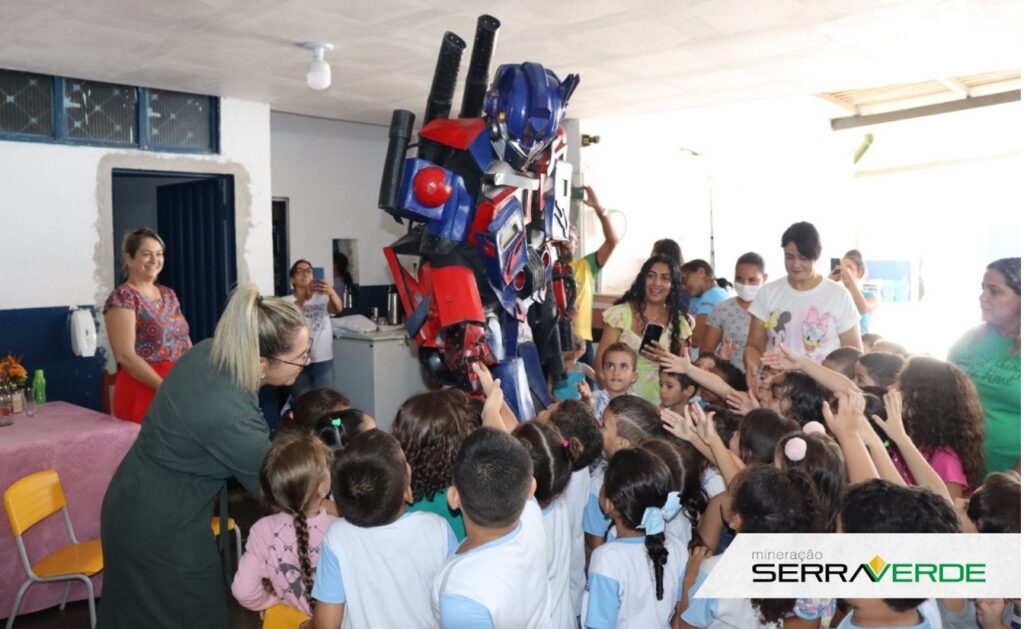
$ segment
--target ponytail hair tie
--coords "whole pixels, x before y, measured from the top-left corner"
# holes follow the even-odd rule
[[[791,437],[785,444],[784,449],[784,453],[787,459],[793,462],[798,462],[802,460],[806,457],[807,449],[807,445],[804,439],[797,437]]]
[[[331,425],[336,428],[340,428],[341,424],[341,419],[336,417],[331,419]]]
[[[570,442],[567,440],[563,440],[562,445],[562,447],[568,449],[570,446]]]
[[[653,507],[647,507],[644,512],[641,522],[637,529],[644,529],[646,536],[655,535],[664,532],[665,528],[665,522],[671,520],[678,515],[681,510],[681,503],[679,491],[673,491],[668,494],[665,504],[661,508]]]
[[[802,431],[806,434],[813,434],[817,433],[822,434],[826,434],[826,429],[820,422],[816,421],[811,421],[804,425]]]

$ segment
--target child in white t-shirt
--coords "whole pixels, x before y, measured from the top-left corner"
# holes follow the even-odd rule
[[[686,549],[679,539],[665,535],[665,523],[677,516],[681,508],[678,492],[673,490],[670,472],[664,462],[650,452],[639,448],[625,448],[617,451],[610,459],[604,481],[601,498],[603,508],[611,517],[615,526],[615,538],[595,549],[591,558],[584,604],[583,625],[590,629],[636,628],[651,629],[668,629],[673,623],[682,594],[681,582],[686,561]]]
[[[381,627],[426,628],[435,627],[431,606],[431,589],[434,579],[457,544],[453,531],[442,517],[428,513],[406,513],[406,503],[411,501],[411,472],[398,441],[388,433],[373,429],[358,435],[339,453],[334,471],[334,496],[343,518],[330,526],[324,539],[312,595],[316,602],[312,626],[375,629]]]
[[[509,434],[495,428],[483,427],[475,431],[462,442],[455,460],[452,486],[448,490],[449,506],[462,511],[468,535],[435,578],[431,598],[435,624],[444,629],[479,627],[526,629],[551,626],[548,569],[548,550],[540,507],[531,497],[536,487],[530,454],[520,442]]]
[[[511,434],[529,450],[533,464],[533,475],[537,486],[534,496],[541,509],[548,551],[547,565],[551,599],[551,629],[576,629],[576,610],[573,606],[570,575],[573,538],[571,515],[572,511],[565,492],[571,477],[573,462],[579,457],[583,445],[574,437],[564,437],[551,422],[531,421],[519,425]]]
[[[582,446],[581,454],[573,463],[573,471],[563,496],[568,504],[572,537],[570,565],[570,585],[572,605],[575,615],[579,618],[586,581],[586,559],[583,524],[583,515],[590,491],[590,466],[601,457],[603,441],[600,426],[592,414],[591,408],[581,401],[567,400],[552,405],[537,417],[542,421],[548,421],[557,427],[565,438],[579,440]]]
[[[623,395],[613,399],[605,411],[602,427],[603,451],[605,457],[609,458],[619,449],[637,446],[652,437],[664,433],[658,409],[654,405],[640,397],[632,395]],[[592,550],[602,543],[611,524],[611,520],[602,509],[600,498],[600,490],[603,483],[606,466],[599,465],[591,471],[590,495],[584,510],[583,528],[587,538],[587,546]]]

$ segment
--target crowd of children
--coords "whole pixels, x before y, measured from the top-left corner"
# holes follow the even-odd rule
[[[296,401],[293,419],[282,428],[261,469],[262,496],[272,514],[254,524],[231,591],[243,606],[259,611],[280,603],[311,614],[311,627],[427,627],[678,628],[707,627],[812,629],[817,627],[1020,628],[1020,600],[848,599],[713,599],[694,596],[735,535],[746,533],[1020,533],[1020,475],[985,466],[984,415],[975,386],[958,366],[929,357],[907,356],[898,345],[865,336],[867,352],[836,350],[819,363],[783,345],[765,353],[752,391],[734,362],[708,353],[692,361],[689,348],[673,353],[652,343],[639,354],[624,342],[609,345],[595,374],[572,366],[583,350],[575,347],[565,358],[574,384],[534,420],[518,423],[504,403],[499,384],[478,364],[483,403],[453,388],[419,394],[402,404],[390,433],[375,429],[374,421],[334,391],[311,390]],[[661,407],[630,393],[641,359],[660,365]],[[596,375],[603,386],[594,390],[586,383]]]

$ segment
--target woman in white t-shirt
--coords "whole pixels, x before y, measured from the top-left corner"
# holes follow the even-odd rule
[[[799,222],[790,226],[781,237],[787,277],[767,283],[757,293],[748,310],[751,317],[750,328],[744,354],[748,385],[753,391],[758,377],[761,357],[764,352],[786,345],[819,363],[832,351],[844,345],[862,349],[859,325],[860,315],[849,293],[843,286],[824,277],[815,271],[814,263],[820,256],[822,248],[818,231],[811,223]]]
[[[289,390],[294,401],[310,388],[335,387],[333,364],[333,338],[329,316],[341,312],[342,301],[331,285],[324,279],[314,279],[312,264],[303,258],[293,264],[289,273],[293,288],[293,294],[284,298],[295,303],[302,311],[309,326],[310,342],[310,364],[306,365]]]

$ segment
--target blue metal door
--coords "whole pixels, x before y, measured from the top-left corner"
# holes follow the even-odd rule
[[[230,175],[198,181],[157,187],[158,230],[166,243],[165,262],[159,281],[174,290],[179,298],[183,315],[189,324],[192,341],[197,342],[212,336],[217,322],[237,279],[234,215],[233,180]]]

